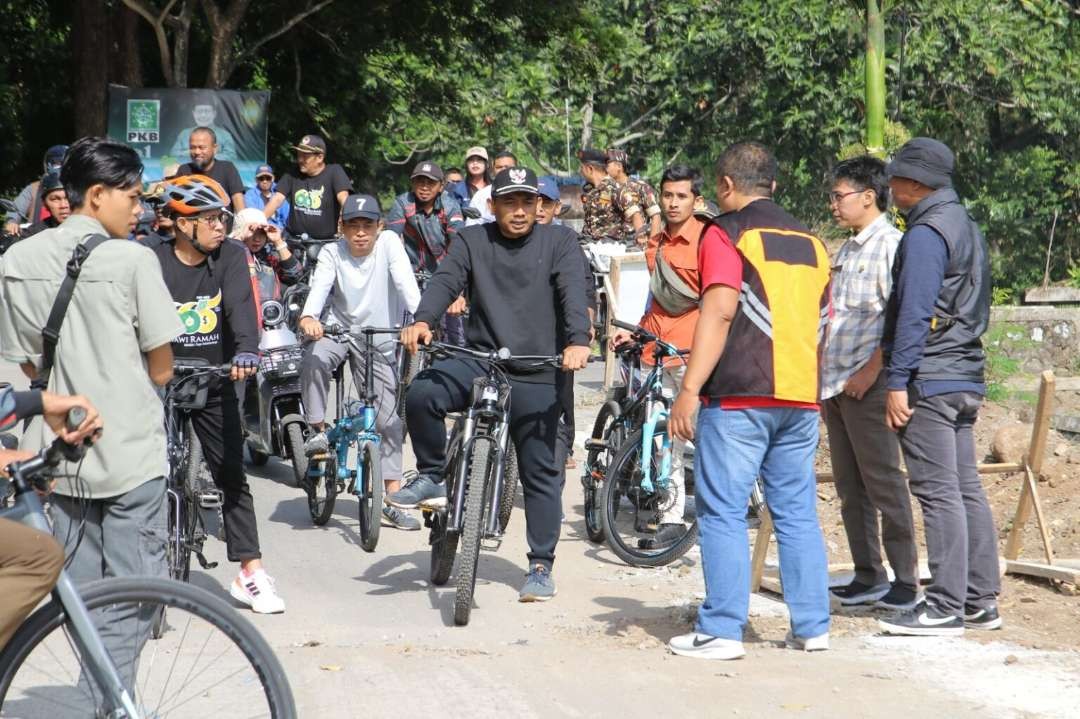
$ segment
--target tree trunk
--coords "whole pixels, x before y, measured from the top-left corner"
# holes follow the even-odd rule
[[[236,53],[233,45],[241,23],[247,11],[250,0],[232,0],[224,12],[219,8],[215,0],[201,0],[211,33],[211,46],[210,59],[205,86],[209,88],[218,89],[224,87],[232,73],[235,66]]]
[[[117,6],[115,10],[119,17],[114,16],[120,29],[114,45],[114,67],[111,77],[116,79],[120,83],[129,87],[140,87],[144,85],[138,32],[140,24],[140,18],[136,13],[126,6]]]
[[[107,110],[106,105],[107,73],[110,44],[110,30],[107,5],[97,0],[75,0],[71,11],[72,33],[72,54],[73,66],[71,74],[73,107],[77,109],[74,114],[75,138],[105,134],[107,127]]]
[[[190,28],[195,6],[195,0],[182,0],[180,12],[173,26],[173,39],[172,62],[173,86],[184,88],[188,87],[188,58],[190,47]]]
[[[594,112],[594,93],[590,90],[585,104],[583,108],[582,117],[581,150],[590,147],[592,140],[592,124]]]
[[[867,0],[866,19],[866,49],[865,72],[866,120],[866,146],[869,154],[879,156],[884,154],[885,91],[884,19],[882,9],[883,0]]]

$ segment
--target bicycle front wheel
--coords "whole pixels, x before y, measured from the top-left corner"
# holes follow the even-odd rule
[[[661,446],[667,431],[667,421],[656,423],[651,440],[647,443],[650,474],[654,485],[650,490],[643,487],[642,428],[638,428],[628,437],[609,468],[603,485],[601,502],[603,509],[602,518],[609,548],[623,561],[634,566],[662,566],[670,563],[685,554],[697,541],[697,520],[688,526],[683,522],[682,529],[675,534],[658,533],[665,515],[675,502],[681,499],[685,503],[684,516],[693,513],[693,503],[689,497],[679,497],[685,490],[685,485],[669,479],[664,487],[659,486]]]
[[[473,442],[469,462],[468,480],[461,540],[461,554],[456,577],[456,589],[454,605],[454,622],[461,627],[468,624],[471,615],[480,545],[484,530],[486,509],[490,504],[488,495],[491,460],[495,446],[492,438],[476,437]]]
[[[358,453],[358,466],[360,470],[360,480],[357,490],[357,497],[359,501],[359,517],[361,546],[364,551],[373,552],[378,544],[382,515],[384,488],[377,445],[370,441],[364,441]]]
[[[253,625],[220,599],[197,587],[164,579],[141,577],[106,579],[83,586],[80,593],[116,666],[142,717],[206,719],[217,716],[250,716],[290,719],[297,716],[291,690],[281,664]],[[0,706],[4,715],[36,719],[106,715],[115,707],[91,678],[87,665],[76,648],[80,644],[62,606],[56,599],[35,612],[18,630],[0,657]],[[147,642],[153,620],[164,612],[168,621],[162,638]]]

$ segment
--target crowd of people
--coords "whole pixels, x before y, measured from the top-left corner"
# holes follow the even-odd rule
[[[297,322],[304,344],[301,381],[307,424],[306,453],[325,453],[330,375],[348,359],[359,387],[364,360],[326,335],[326,326],[403,326],[399,343],[411,353],[434,338],[480,349],[562,357],[562,370],[511,367],[511,429],[524,497],[528,571],[519,599],[542,602],[556,596],[553,568],[562,522],[562,487],[573,444],[573,372],[586,366],[595,334],[596,293],[583,243],[608,242],[644,250],[650,274],[649,301],[639,325],[690,355],[666,360],[662,380],[674,399],[670,416],[677,501],[666,510],[652,541],[658,545],[684,534],[687,510],[681,467],[687,442],[695,443],[695,505],[707,593],[693,631],[670,641],[674,654],[722,660],[742,657],[749,598],[748,499],[759,478],[776,527],[784,595],[792,616],[788,645],[808,651],[827,649],[831,601],[891,609],[880,628],[895,634],[947,635],[1002,626],[995,599],[1000,590],[993,520],[975,469],[972,429],[985,389],[981,336],[988,325],[990,276],[985,242],[952,188],[953,154],[937,140],[916,137],[887,164],[868,156],[839,162],[822,197],[850,238],[833,257],[809,228],[774,201],[779,169],[770,149],[752,141],[733,144],[715,162],[716,205],[703,198],[704,176],[685,164],[665,168],[657,190],[631,173],[624,149],[580,151],[582,233],[559,221],[566,187],[525,167],[511,151],[465,150],[463,171],[422,159],[411,172],[410,187],[384,212],[375,192],[358,192],[340,164],[328,164],[326,142],[312,133],[295,144],[296,170],[278,177],[267,164],[258,168],[255,187],[246,189],[209,126],[188,132],[189,162],[146,188],[139,154],[121,143],[94,137],[48,150],[44,177],[28,189],[12,221],[44,226],[0,257],[0,353],[33,380],[30,394],[5,392],[3,417],[46,414],[27,425],[21,451],[36,451],[53,437],[58,402],[85,404],[104,431],[80,468],[80,484],[56,486],[51,502],[54,527],[76,580],[165,572],[165,437],[159,392],[172,378],[174,357],[231,365],[231,377],[211,383],[207,405],[191,414],[213,481],[222,492],[227,559],[240,565],[230,594],[259,613],[282,613],[286,606],[264,564],[252,491],[244,469],[244,426],[236,388],[259,369],[260,302],[303,280],[311,287]],[[407,531],[421,528],[413,510],[444,508],[445,417],[467,405],[472,381],[484,371],[475,361],[442,358],[407,387],[405,428],[394,407],[400,380],[389,361],[374,366],[386,524]],[[815,456],[823,414],[856,575],[850,584],[830,588],[823,538],[816,511]],[[73,256],[81,269],[48,366],[43,334]],[[923,507],[931,582],[921,590],[910,495]],[[327,239],[308,278],[289,237]],[[0,520],[1,548],[31,541]],[[6,608],[0,630],[17,623],[27,601]],[[402,471],[406,438],[417,460],[414,475]],[[904,234],[891,223],[892,205],[906,217]],[[52,570],[33,573],[43,595]],[[610,338],[616,346],[631,339],[621,331]]]

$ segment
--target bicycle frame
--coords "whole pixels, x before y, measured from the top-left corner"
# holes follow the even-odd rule
[[[108,696],[115,709],[122,709],[130,719],[137,719],[141,716],[131,694],[124,685],[94,625],[91,617],[66,570],[62,570],[51,595],[63,606],[67,621],[72,627],[71,636],[79,653],[86,661],[87,666],[95,682]],[[43,453],[16,465],[11,479],[15,492],[15,500],[12,507],[0,511],[0,518],[16,521],[51,535],[51,531],[42,504],[25,478],[46,468],[47,462]]]

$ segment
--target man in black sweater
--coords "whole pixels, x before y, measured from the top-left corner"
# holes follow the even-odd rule
[[[211,365],[232,364],[231,381],[213,378],[205,407],[191,412],[191,420],[213,479],[224,496],[223,513],[228,560],[240,563],[240,571],[230,588],[230,595],[257,613],[282,613],[284,606],[263,566],[252,496],[243,467],[243,432],[234,382],[253,376],[259,365],[258,328],[245,249],[235,242],[225,242],[227,194],[220,184],[203,174],[176,177],[164,185],[165,208],[175,220],[175,238],[154,248],[162,268],[162,274],[186,331],[172,343],[175,357],[201,359]]]
[[[431,341],[433,328],[453,301],[466,291],[471,312],[466,325],[466,345],[481,350],[508,349],[514,355],[562,355],[562,371],[574,371],[585,367],[589,353],[589,324],[586,300],[586,278],[575,233],[566,227],[536,224],[538,185],[536,175],[528,168],[514,167],[500,172],[493,181],[491,208],[497,221],[464,229],[430,280],[415,314],[415,323],[403,330],[401,340],[410,352]],[[561,494],[562,468],[557,466],[555,452],[560,404],[557,397],[555,369],[508,371],[511,388],[511,434],[517,453],[525,502],[529,576],[520,594],[521,601],[545,601],[556,594],[551,572],[561,524]],[[454,358],[437,362],[413,381],[407,392],[406,418],[420,475],[386,501],[399,508],[441,508],[447,503],[443,474],[445,462],[445,414],[467,408],[473,379],[485,373],[480,362]],[[565,347],[559,340],[560,329],[565,332]]]

